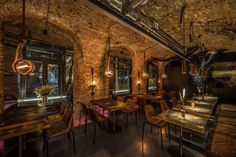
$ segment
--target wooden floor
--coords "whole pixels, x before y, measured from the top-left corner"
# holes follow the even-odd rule
[[[147,125],[145,129],[145,134],[143,146],[142,145],[141,135],[142,127],[142,122],[140,119],[137,126],[134,121],[130,116],[128,127],[126,130],[124,127],[123,118],[120,123],[122,128],[122,132],[109,135],[107,132],[98,129],[97,133],[96,144],[92,144],[93,130],[93,124],[89,124],[88,129],[87,136],[84,136],[83,129],[77,127],[73,129],[76,135],[76,146],[77,152],[75,155],[73,152],[73,142],[69,141],[67,136],[61,136],[51,140],[49,146],[49,156],[52,157],[165,157],[176,156],[177,152],[171,155],[169,149],[175,145],[177,149],[178,144],[174,141],[169,142],[168,138],[164,138],[164,151],[162,152],[159,138],[158,133],[158,129],[153,128],[153,132],[150,134],[150,126]],[[25,157],[42,157],[47,155],[43,151],[43,141],[41,136],[34,137],[36,136],[27,135],[27,141],[23,155]],[[16,148],[17,139],[6,142],[6,149],[0,152],[0,157],[17,157],[17,146]],[[194,151],[185,147],[184,152],[193,157],[204,157],[201,153]]]

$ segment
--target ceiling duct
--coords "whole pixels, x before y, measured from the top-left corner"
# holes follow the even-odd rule
[[[94,0],[87,0],[83,2],[89,3],[87,2],[89,2],[101,8],[106,11],[111,15],[120,20],[126,23],[141,33],[155,41],[156,41],[164,45],[173,51],[179,56],[189,62],[191,62],[186,56],[183,51],[183,47],[177,42],[169,35],[163,30],[159,27],[158,20],[157,22],[154,18],[145,16],[142,12],[137,9],[136,8],[140,5],[146,4],[148,0]]]

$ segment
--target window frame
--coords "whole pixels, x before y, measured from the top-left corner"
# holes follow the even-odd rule
[[[112,64],[113,76],[110,80],[109,83],[109,91],[113,93],[114,95],[131,94],[132,92],[132,76],[131,78],[132,74],[132,59],[128,58],[126,58],[115,56],[111,56],[110,64]],[[119,74],[120,71],[128,71],[129,75],[128,78],[129,76],[129,91],[124,91],[116,90],[115,84],[116,80],[116,71]],[[120,65],[121,63],[124,64],[128,65],[128,68],[121,68]],[[117,77],[118,81],[119,83],[119,80]]]
[[[150,76],[151,70],[150,72],[149,66],[155,66],[156,68],[155,67],[156,71],[156,75],[155,73],[156,77],[156,84],[155,85],[156,89],[149,89],[149,81],[150,77],[147,78],[147,86],[146,84],[147,88],[147,92],[157,92],[158,90],[158,68],[155,64],[151,63],[147,63],[146,65],[148,76]]]
[[[65,58],[66,56],[70,56],[73,57],[73,54],[67,53],[65,48],[59,48],[63,50],[60,51],[56,50],[54,51],[45,49],[41,49],[40,45],[40,43],[38,47],[36,43],[36,46],[32,47],[31,46],[27,47],[27,45],[24,47],[22,53],[22,57],[25,59],[31,60],[34,62],[39,62],[42,64],[43,68],[43,73],[42,71],[43,79],[42,85],[44,85],[48,84],[48,68],[49,64],[53,64],[57,65],[58,69],[58,93],[55,95],[52,96],[62,96],[66,94],[67,93],[66,88],[67,84],[66,79],[66,63]],[[50,59],[37,57],[31,56],[33,57],[28,57],[26,53],[27,53],[27,48],[28,48],[32,51],[36,51],[44,53],[57,53],[58,57],[55,59]],[[23,76],[20,76],[20,81],[17,82],[21,84],[17,86],[22,90],[20,91],[19,92],[19,99],[32,99],[31,97],[27,97],[26,88],[26,79],[23,78]]]

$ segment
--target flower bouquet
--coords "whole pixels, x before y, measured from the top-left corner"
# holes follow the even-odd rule
[[[51,95],[54,91],[55,89],[51,86],[47,85],[43,85],[45,86],[38,87],[34,89],[33,93],[35,93],[38,97]]]

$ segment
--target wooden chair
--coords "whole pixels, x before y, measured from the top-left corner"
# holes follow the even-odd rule
[[[170,101],[172,103],[172,107],[179,105],[178,104],[178,100],[175,98],[171,98]]]
[[[88,110],[87,105],[81,102],[78,103],[81,105],[81,109],[79,117],[79,122],[81,126],[81,120],[82,114],[84,117],[85,122],[84,127],[84,134],[86,137],[87,131],[87,125],[89,113]]]
[[[145,108],[145,119],[143,123],[142,136],[142,142],[143,144],[144,134],[145,125],[146,123],[152,125],[150,126],[155,126],[159,128],[160,135],[161,141],[161,147],[163,152],[163,141],[162,132],[162,128],[165,128],[167,125],[167,123],[163,121],[158,118],[156,113],[151,105],[146,105]]]
[[[96,128],[98,124],[100,127],[101,128],[103,124],[103,122],[107,121],[108,119],[108,118],[104,116],[95,110],[93,109],[88,109],[88,112],[89,118],[94,124],[94,131],[93,144],[95,144],[96,136]]]
[[[162,112],[168,110],[169,108],[165,100],[162,100],[160,101]],[[174,127],[175,134],[177,134],[177,128],[175,124]],[[168,132],[170,132],[170,127],[168,123]],[[170,136],[169,139],[170,141]]]
[[[44,136],[44,148],[46,148],[46,156],[48,157],[49,153],[48,144],[49,146],[49,140],[55,137],[57,137],[66,133],[69,137],[71,133],[72,133],[74,149],[74,153],[76,153],[75,137],[74,133],[72,129],[73,121],[73,111],[72,109],[68,109],[62,121],[58,123],[53,124],[50,128],[46,130],[46,132]]]
[[[128,120],[128,116],[130,113],[134,113],[135,115],[135,120],[137,125],[137,111],[136,106],[137,108],[136,103],[136,101],[132,99],[128,99],[126,103],[125,108],[124,108],[120,110],[118,110],[122,113],[124,113],[126,121],[126,124],[125,125],[127,129]]]
[[[165,100],[161,100],[160,102],[162,111],[165,111],[169,109],[169,108]]]
[[[65,101],[60,107],[58,111],[58,113],[54,114],[48,116],[48,119],[49,123],[56,123],[62,121],[62,120],[65,115],[67,108],[67,104]]]

